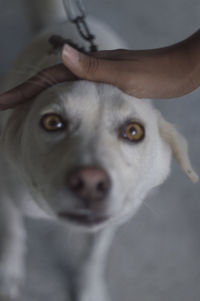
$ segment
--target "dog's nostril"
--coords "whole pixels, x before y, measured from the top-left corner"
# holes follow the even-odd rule
[[[107,192],[109,184],[107,183],[109,182],[104,181],[106,182],[102,181],[98,183],[96,189],[97,187],[97,191],[101,193],[103,193]]]
[[[72,190],[80,191],[80,190],[84,188],[84,183],[82,179],[78,177],[74,176],[73,175],[70,179],[70,181],[69,185]]]

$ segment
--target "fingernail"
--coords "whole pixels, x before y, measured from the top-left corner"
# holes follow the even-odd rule
[[[63,48],[62,55],[64,59],[67,59],[73,62],[74,63],[76,63],[78,61],[79,55],[78,51],[67,44],[65,44]]]

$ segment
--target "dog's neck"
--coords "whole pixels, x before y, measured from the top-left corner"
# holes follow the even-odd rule
[[[87,294],[91,295],[98,290],[99,294],[102,295],[101,288],[104,287],[103,283],[104,273],[106,262],[106,258],[115,230],[114,228],[110,227],[104,229],[93,233],[90,233],[69,227],[72,229],[68,229],[66,239],[66,249],[67,265],[69,278],[68,278],[70,290],[73,295],[83,295]]]

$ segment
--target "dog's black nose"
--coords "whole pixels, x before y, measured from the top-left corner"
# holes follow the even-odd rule
[[[102,169],[95,167],[81,167],[71,172],[68,178],[68,185],[71,191],[79,198],[83,200],[87,206],[92,206],[91,202],[103,201],[106,197],[110,191],[111,183],[110,179],[106,172]]]

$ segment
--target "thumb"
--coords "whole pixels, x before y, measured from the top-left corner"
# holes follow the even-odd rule
[[[119,70],[117,62],[109,60],[102,59],[84,54],[80,52],[68,45],[65,45],[61,52],[61,57],[63,62],[66,67],[70,69],[70,71],[80,78],[93,81],[97,81],[104,82],[116,85],[116,80],[119,75]]]

